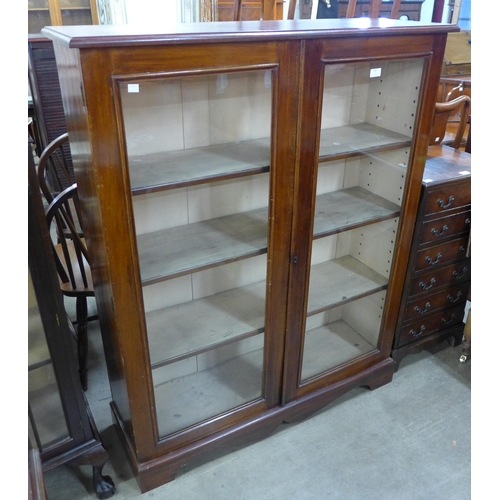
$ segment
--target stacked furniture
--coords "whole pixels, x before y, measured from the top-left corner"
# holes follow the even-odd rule
[[[446,146],[437,145],[429,147],[429,158],[426,164],[422,186],[420,207],[417,219],[403,298],[400,309],[392,356],[398,364],[406,354],[434,346],[448,338],[456,345],[461,345],[464,328],[464,310],[470,286],[471,272],[471,263],[467,252],[471,223],[471,154]]]
[[[30,88],[33,101],[33,115],[35,131],[35,144],[37,155],[40,156],[45,148],[53,141],[57,139],[67,131],[56,63],[52,42],[48,39],[39,35],[28,35],[28,75]],[[70,173],[73,173],[71,153],[68,143],[63,146],[66,159]]]
[[[421,10],[424,0],[402,0],[399,10],[398,18],[405,16],[404,19],[419,21],[421,14]],[[367,17],[369,14],[371,0],[357,0],[354,17]],[[380,17],[389,17],[393,3],[393,0],[380,2]],[[349,0],[338,0],[339,8],[339,18],[346,17]]]
[[[454,26],[400,21],[352,19],[188,24],[168,32],[111,26],[46,28],[43,34],[53,40],[79,193],[112,394],[111,411],[142,492],[173,479],[180,466],[215,449],[264,437],[283,422],[301,420],[356,386],[378,387],[391,381],[396,364],[390,355],[415,219],[446,38]]]
[[[79,25],[98,24],[99,20],[97,0],[29,0],[28,5],[28,33],[39,33],[43,27],[51,25],[55,26],[68,25]]]

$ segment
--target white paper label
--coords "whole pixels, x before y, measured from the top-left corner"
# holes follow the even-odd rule
[[[470,309],[471,309],[471,301],[467,300],[464,312],[463,323],[466,323]]]
[[[379,77],[381,76],[381,68],[372,68],[370,71],[370,78]]]
[[[137,83],[130,83],[132,84],[128,84],[128,93],[139,93],[139,84]]]

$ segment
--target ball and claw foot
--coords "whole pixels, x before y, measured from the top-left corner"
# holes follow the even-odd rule
[[[100,470],[96,470],[94,467],[94,490],[96,495],[99,500],[104,500],[109,498],[113,496],[116,490],[114,483],[110,476],[106,475],[102,475]],[[96,469],[102,469],[101,467]]]

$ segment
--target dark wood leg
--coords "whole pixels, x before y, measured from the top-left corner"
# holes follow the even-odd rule
[[[77,335],[78,355],[79,371],[81,384],[84,391],[87,391],[87,380],[88,358],[88,335],[87,328],[88,314],[87,299],[84,297],[77,297],[76,304],[77,326]]]
[[[466,322],[464,329],[464,337],[462,343],[462,353],[459,359],[462,363],[466,362],[470,358],[471,354],[471,310],[469,310]]]
[[[93,467],[93,482],[94,490],[98,499],[101,500],[110,498],[115,493],[116,489],[113,481],[110,476],[102,474],[103,465]]]
[[[88,451],[73,459],[67,462],[69,465],[76,466],[89,465],[93,467],[93,487],[96,495],[99,500],[108,499],[115,493],[116,488],[111,477],[102,473],[103,468],[109,457],[101,442],[96,441],[92,447]]]

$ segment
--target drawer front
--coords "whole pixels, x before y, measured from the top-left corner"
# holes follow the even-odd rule
[[[468,240],[468,234],[458,239],[424,249],[418,251],[416,257],[414,271],[420,271],[427,270],[459,260],[465,259],[467,250]]]
[[[459,283],[470,280],[471,276],[471,263],[469,258],[467,260],[444,267],[441,267],[428,273],[413,278],[410,284],[409,297],[424,293],[432,293],[436,290],[444,286],[452,286]]]
[[[464,311],[464,304],[453,308],[447,309],[413,322],[402,328],[400,337],[398,343],[399,346],[418,340],[437,331],[444,330],[459,324],[463,321]]]
[[[420,243],[428,243],[436,241],[437,242],[443,239],[465,233],[470,231],[471,221],[471,210],[441,218],[425,222],[422,226],[422,230],[420,239]]]
[[[464,303],[466,300],[469,287],[469,281],[451,288],[446,288],[436,293],[424,296],[407,304],[405,310],[404,321],[412,320],[419,317],[437,312],[438,310]]]
[[[470,182],[460,183],[444,186],[440,189],[431,190],[428,194],[425,201],[425,215],[445,212],[446,210],[450,210],[465,206],[470,205],[471,201],[471,191]]]

